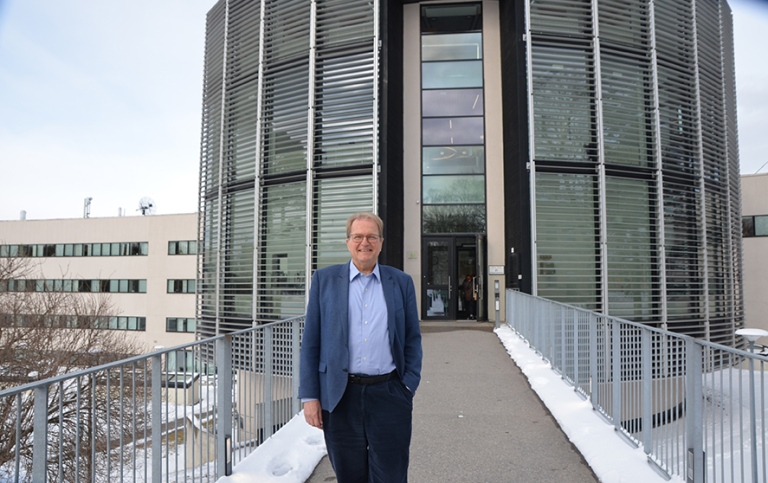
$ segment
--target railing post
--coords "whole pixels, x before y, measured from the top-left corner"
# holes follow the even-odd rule
[[[598,341],[598,333],[597,328],[598,320],[592,313],[588,314],[589,338],[589,368],[590,379],[589,394],[593,409],[597,409],[600,395],[600,387],[598,373],[598,356],[599,352]]]
[[[622,402],[621,391],[622,387],[621,362],[621,335],[619,322],[615,319],[611,319],[611,325],[612,335],[611,339],[612,349],[612,405],[612,415],[615,429],[620,431],[622,418]]]
[[[686,385],[685,394],[686,418],[685,422],[687,447],[686,472],[686,483],[701,483],[705,482],[703,440],[703,406],[702,383],[702,347],[692,339],[687,339],[686,344]]]
[[[151,466],[152,472],[152,481],[162,481],[162,463],[163,459],[162,448],[162,365],[162,356],[159,352],[158,354],[151,356],[151,386],[152,390],[151,397],[151,419],[152,431],[151,436],[152,458]]]
[[[298,396],[300,377],[300,354],[301,332],[301,318],[295,318],[292,323],[291,327],[292,337],[292,404],[293,415],[299,413],[301,409],[300,401],[297,396]]]
[[[652,362],[652,343],[651,331],[643,329],[641,333],[641,351],[642,395],[642,426],[644,451],[648,456],[651,452],[652,446],[653,424],[652,389],[653,385]]]
[[[579,325],[578,320],[579,314],[578,310],[570,309],[573,316],[573,340],[572,355],[573,367],[574,387],[575,391],[581,388],[581,382],[580,363],[581,359],[580,355],[579,338]]]
[[[265,419],[264,424],[264,441],[272,436],[275,425],[273,387],[274,360],[274,326],[269,326],[265,328],[264,337],[264,412]]]
[[[48,385],[34,388],[33,419],[33,458],[32,479],[34,482],[45,483],[47,476],[47,433],[48,419],[47,414],[48,392]]]
[[[233,373],[232,356],[232,335],[227,335],[216,340],[215,346],[216,352],[217,377],[216,398],[217,403],[216,412],[216,480],[231,473],[231,448],[227,445],[231,445],[232,415],[233,406],[232,401],[232,377]]]

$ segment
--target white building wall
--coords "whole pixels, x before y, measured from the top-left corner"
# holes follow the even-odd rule
[[[768,329],[768,259],[765,255],[768,251],[768,237],[744,237],[743,242],[743,280],[745,308],[745,327]],[[742,204],[742,216],[763,216],[768,215],[768,174],[741,176]],[[768,345],[768,340],[764,339],[757,342]]]
[[[168,347],[194,341],[194,333],[166,332],[166,317],[195,318],[195,294],[167,294],[167,279],[196,279],[196,255],[168,255],[168,242],[193,240],[197,239],[197,213],[185,214],[98,218],[0,221],[0,244],[42,244],[148,242],[148,256],[103,256],[32,258],[33,263],[40,263],[40,278],[53,279],[147,279],[147,293],[113,293],[109,295],[119,315],[146,317],[146,331],[125,331],[126,336],[135,337],[147,352],[158,346]]]

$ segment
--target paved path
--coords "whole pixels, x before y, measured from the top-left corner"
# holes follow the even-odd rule
[[[424,357],[421,385],[414,399],[414,421],[409,478],[410,483],[476,483],[597,482],[596,478],[577,450],[573,447],[529,385],[492,330],[492,323],[463,322],[422,322]],[[310,478],[309,483],[334,482],[336,479],[326,456]]]

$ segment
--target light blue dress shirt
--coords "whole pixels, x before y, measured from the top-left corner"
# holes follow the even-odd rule
[[[348,321],[349,373],[354,374],[376,375],[387,374],[394,371],[396,367],[392,356],[388,333],[387,310],[378,263],[371,274],[365,275],[358,270],[350,260],[349,278]]]

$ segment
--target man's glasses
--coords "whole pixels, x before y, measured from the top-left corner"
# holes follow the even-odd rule
[[[366,238],[369,244],[374,244],[381,240],[381,237],[378,235],[351,235],[347,238],[356,243],[361,243]]]

